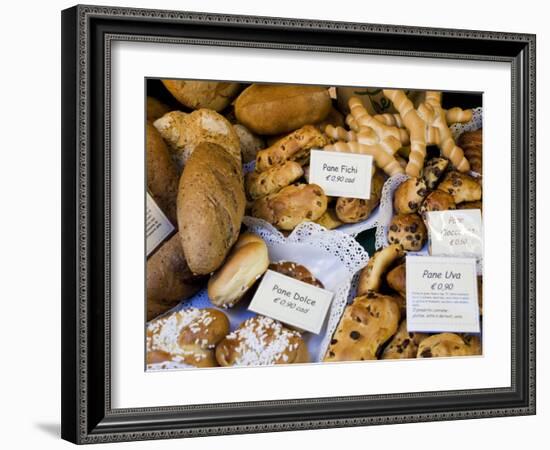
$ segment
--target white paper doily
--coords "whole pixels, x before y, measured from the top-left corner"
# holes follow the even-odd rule
[[[368,262],[368,254],[359,243],[349,235],[335,231],[330,232],[315,223],[307,222],[300,224],[287,238],[269,224],[258,224],[258,219],[247,217],[244,222],[252,233],[259,235],[267,244],[270,262],[293,261],[306,267],[317,279],[321,281],[326,289],[335,293],[323,329],[319,335],[306,332],[303,334],[312,362],[321,361],[327,349],[332,336],[348,301],[356,293],[356,281],[358,273]],[[240,303],[229,309],[222,309],[211,304],[205,288],[194,296],[183,301],[171,310],[171,312],[190,307],[220,309],[229,317],[231,331],[235,330],[245,319],[257,315],[247,309],[248,303]],[[176,370],[182,367],[170,366],[169,370]],[[157,366],[151,370],[160,370]]]

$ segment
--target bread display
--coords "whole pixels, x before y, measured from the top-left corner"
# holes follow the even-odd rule
[[[321,217],[327,209],[327,198],[322,189],[318,186],[314,184],[298,184],[285,187],[278,192],[258,199],[253,203],[251,210],[252,215],[262,219],[270,223],[279,229],[284,230],[293,230],[297,225],[305,220],[314,221]]]
[[[463,202],[467,202],[480,201],[482,194],[481,185],[473,176],[455,171],[451,171],[444,177],[443,181],[439,184],[438,189],[448,193],[453,197],[455,204],[459,204]]]
[[[422,174],[423,179],[428,190],[434,190],[447,169],[449,162],[446,158],[438,157],[431,159],[427,161],[423,169]]]
[[[195,110],[205,108],[218,112],[224,109],[236,95],[240,89],[239,83],[186,80],[165,79],[161,81],[166,88],[180,103],[188,108]]]
[[[216,347],[216,360],[222,366],[258,366],[280,364],[304,363],[309,361],[308,350],[299,332],[285,328],[280,322],[263,316],[256,316],[245,321],[233,332],[227,335]]]
[[[176,201],[178,189],[179,173],[164,141],[156,129],[150,123],[146,123],[146,153],[147,175],[147,188],[157,204],[167,217],[174,226],[177,222],[176,207]]]
[[[181,170],[197,146],[203,143],[212,143],[220,146],[233,156],[240,167],[241,163],[241,146],[240,141],[232,125],[221,115],[211,109],[200,109],[188,114],[180,111],[173,111],[166,114],[154,122],[154,126],[160,133],[162,137],[169,145],[174,159]]]
[[[417,251],[421,250],[427,240],[427,230],[421,218],[418,214],[398,214],[393,217],[389,226],[388,237],[388,242],[392,244],[399,244],[407,251]]]
[[[393,336],[397,331],[400,318],[399,307],[393,298],[370,292],[363,296],[356,297],[351,304],[347,306],[335,332],[324,360],[328,362],[337,361],[353,361],[377,359],[377,354],[380,346]]]
[[[215,346],[229,333],[229,321],[225,314],[219,310],[208,308],[204,309],[186,308],[164,315],[149,322],[146,329],[146,338],[147,364],[153,364],[165,361],[179,362],[197,367],[213,367],[217,365],[215,357]]]
[[[159,248],[152,256],[147,259],[146,272],[146,289],[147,311],[147,320],[151,320],[172,308],[185,299],[196,293],[200,287],[198,280],[194,278],[193,274],[187,264],[182,249],[179,235],[176,233]]]
[[[253,171],[247,174],[245,178],[246,184],[246,190],[249,197],[253,200],[278,192],[284,187],[289,185],[296,181],[303,176],[304,172],[300,164],[293,161],[287,161],[282,164],[274,166],[262,172]]]
[[[482,174],[482,128],[474,131],[468,131],[461,134],[458,140],[458,144],[463,150],[466,158],[469,162],[471,170],[479,174]]]
[[[252,84],[239,95],[235,103],[235,113],[238,120],[255,134],[275,135],[293,131],[305,125],[319,122],[326,118],[331,109],[332,103],[327,89],[322,87],[294,85],[274,85]]]
[[[194,274],[210,274],[220,267],[231,248],[238,238],[244,213],[246,201],[241,167],[238,161],[227,151],[219,145],[205,142],[198,145],[189,159],[180,178],[177,202],[178,224],[182,244],[187,263]]]
[[[416,358],[420,342],[428,337],[428,335],[423,333],[407,332],[407,324],[406,320],[403,320],[400,325],[397,332],[393,337],[385,348],[381,356],[381,359],[397,359]]]
[[[259,237],[253,234],[245,233],[240,235],[231,252],[226,259],[223,266],[209,279],[208,286],[208,295],[212,304],[222,307],[231,307],[239,301],[250,287],[254,284],[267,269],[269,265],[268,249],[264,241]]]
[[[394,209],[397,214],[409,214],[417,212],[420,205],[428,193],[426,185],[422,178],[410,178],[398,186],[394,194],[394,203],[393,201]]]

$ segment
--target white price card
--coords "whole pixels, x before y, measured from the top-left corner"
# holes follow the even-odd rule
[[[409,332],[455,332],[476,333],[480,331],[478,296],[477,287],[476,262],[475,258],[462,258],[419,256],[406,256],[406,292],[407,328]]]
[[[371,155],[366,155],[336,152],[313,149],[310,155],[310,162],[309,183],[316,184],[322,187],[326,195],[331,196],[365,199],[370,199],[372,169],[373,159]]]
[[[158,206],[149,193],[147,193],[146,206],[146,246],[147,256],[149,256],[175,229],[166,216]]]
[[[292,278],[269,269],[265,274],[248,308],[250,310],[306,331],[319,334],[321,330],[334,294],[329,291]]]
[[[469,210],[457,210],[435,211],[427,212],[427,225],[429,236],[429,242],[430,254],[434,256],[452,256],[481,258],[483,251],[483,236],[481,212],[478,208]]]

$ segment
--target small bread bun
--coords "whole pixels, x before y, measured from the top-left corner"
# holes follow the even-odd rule
[[[406,214],[415,213],[426,196],[427,194],[427,188],[423,179],[419,178],[410,178],[403,182],[396,190],[394,196],[394,208],[397,214]]]
[[[231,307],[241,300],[244,294],[267,269],[269,265],[268,249],[264,241],[256,235],[249,233],[244,233],[239,238],[231,252],[223,265],[210,279],[208,283],[208,295],[212,304],[221,307]]]
[[[320,288],[324,288],[323,283],[314,277],[312,273],[305,267],[301,265],[294,262],[286,261],[281,262],[273,263],[269,265],[269,269],[303,282]]]

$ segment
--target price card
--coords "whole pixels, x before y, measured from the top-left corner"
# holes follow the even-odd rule
[[[309,183],[316,184],[322,187],[326,195],[331,196],[356,198],[361,199],[370,199],[371,182],[373,158],[369,155],[365,155],[317,150],[313,149],[310,155],[310,164]]]
[[[290,325],[316,334],[320,333],[334,294],[327,290],[300,281],[269,269],[265,274],[248,308],[250,310]]]
[[[430,254],[436,256],[459,256],[481,258],[483,251],[482,226],[481,211],[478,209],[470,210],[457,210],[437,211],[427,212],[427,225],[429,236],[429,240]]]
[[[175,229],[166,216],[158,206],[149,193],[147,193],[146,204],[146,245],[147,257],[151,254],[165,238],[169,236]]]
[[[476,333],[480,332],[478,298],[477,287],[476,262],[475,258],[461,258],[418,256],[406,256],[406,291],[407,329],[411,332],[461,332]]]

